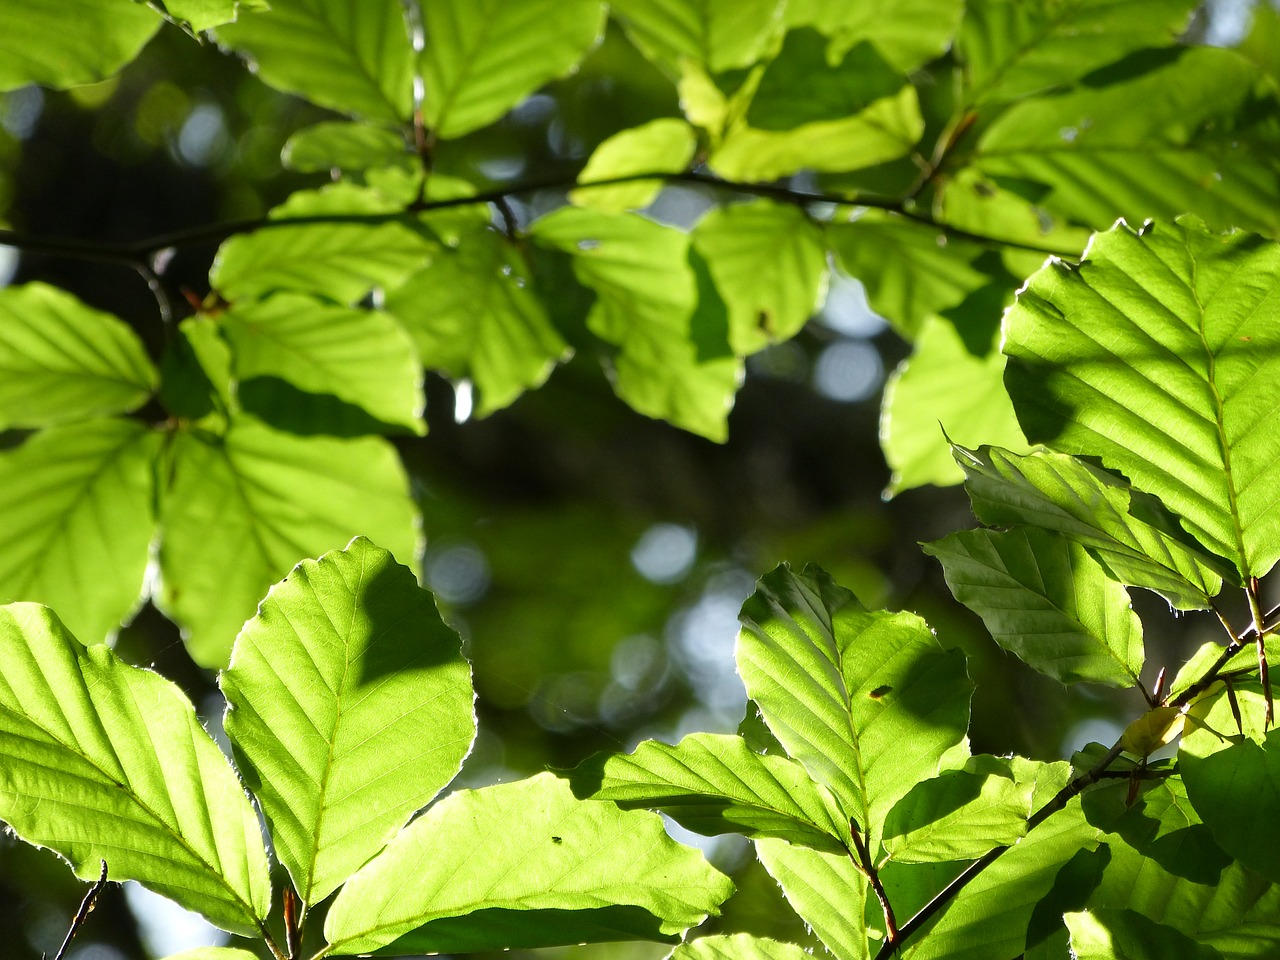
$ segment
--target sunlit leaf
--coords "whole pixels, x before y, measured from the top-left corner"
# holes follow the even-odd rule
[[[87,306],[72,295],[40,282],[0,289],[0,367],[5,373],[0,382],[0,428],[37,427],[97,415],[125,412],[142,405],[157,387],[157,373],[136,333],[120,319]]]
[[[302,562],[271,590],[237,639],[230,666],[220,677],[228,703],[226,729],[247,782],[269,822],[276,855],[288,870],[300,898],[309,905],[321,901],[390,841],[412,814],[427,804],[455,776],[476,732],[469,664],[462,658],[458,636],[442,622],[429,593],[419,588],[411,571],[366,539],[358,538],[345,550]]]
[[[324,121],[299,131],[289,138],[282,153],[282,162],[290,168],[303,172],[321,172],[336,169],[359,171],[375,167],[413,163],[403,135],[387,127],[349,121]]]
[[[155,521],[153,512],[155,463],[161,436],[137,421],[101,419],[51,429],[33,435],[19,447],[0,453],[0,543],[0,600],[33,600],[53,606],[70,629],[86,643],[103,641],[139,605]]]
[[[193,31],[200,32],[236,20],[240,0],[164,0],[163,6],[168,15],[180,23],[185,24]],[[246,0],[246,5],[261,4],[262,0]]]
[[[1110,474],[1066,455],[1040,452],[1021,455],[989,446],[973,451],[954,446],[956,459],[966,473],[966,488],[978,518],[991,526],[1031,525],[1061,533],[1090,549],[1120,583],[1156,590],[1178,609],[1205,609],[1222,584],[1220,572],[1230,572],[1223,561],[1187,543],[1187,537],[1163,508]]]
[[[757,855],[770,875],[779,884],[787,901],[833,955],[843,960],[869,960],[872,954],[868,946],[867,901],[874,901],[865,877],[848,856],[792,845],[777,839],[762,839],[755,842]]]
[[[715,73],[751,65],[765,53],[770,42],[781,32],[784,3],[778,0],[627,0],[616,0],[610,4],[611,12],[619,19],[631,40],[646,57],[663,67],[674,77],[679,75],[681,61],[686,58]]]
[[[40,0],[6,0],[0,7],[0,91],[12,90],[33,83],[60,88],[95,82],[108,77],[133,59],[163,22],[154,12],[140,5],[125,3],[108,5],[96,0],[60,0],[56,4]]]
[[[261,78],[279,89],[305,97],[325,107],[379,121],[402,122],[409,120],[413,104],[414,56],[400,0],[363,0],[355,4],[344,0],[271,0],[269,9],[242,10],[236,22],[217,28],[217,39],[251,58]]]
[[[785,19],[790,27],[812,26],[831,38],[837,48],[843,50],[863,41],[871,42],[898,70],[910,70],[943,54],[950,45],[965,8],[964,0],[788,0]]]
[[[990,443],[1008,449],[1026,451],[1026,444],[1002,380],[1006,358],[994,348],[984,356],[975,356],[966,345],[955,324],[936,316],[923,321],[911,355],[890,376],[885,387],[880,427],[882,448],[893,473],[887,492],[893,494],[930,483],[942,486],[961,482],[965,475],[954,459],[947,439],[959,443]]]
[[[796,334],[819,307],[826,293],[828,274],[822,231],[797,208],[760,200],[749,203],[716,208],[703,217],[692,230],[693,247],[703,256],[718,292],[728,308],[729,340],[734,352],[745,356]]]
[[[375,420],[421,434],[426,431],[421,416],[424,402],[420,369],[411,340],[394,318],[378,311],[349,308],[290,293],[279,293],[264,300],[239,303],[218,318],[233,353],[233,369],[243,397],[252,380],[277,378],[308,394],[329,395],[359,407]]]
[[[683,119],[661,118],[611,136],[596,147],[578,177],[578,183],[583,185],[645,173],[680,173],[688,167],[697,146],[696,133]],[[661,190],[662,180],[644,179],[620,184],[574,189],[568,197],[573,204],[614,213],[647,207]]]
[[[957,55],[963,66],[965,103],[974,104],[989,100],[1010,101],[1065,84],[1135,51],[1172,45],[1187,27],[1197,0],[1061,0],[1032,4],[1000,0],[970,0],[957,39]]]
[[[1144,659],[1141,624],[1131,607],[1127,590],[1104,571],[1082,546],[1062,535],[1032,527],[1020,527],[1005,531],[982,529],[958,532],[923,546],[925,552],[940,559],[952,595],[982,617],[994,640],[1034,668],[1064,683],[1086,680],[1122,688],[1137,686]]]
[[[1222,955],[1212,948],[1196,942],[1172,927],[1161,925],[1131,910],[1099,910],[1065,914],[1064,919],[1071,934],[1070,940],[1072,955],[1080,960],[1161,960],[1168,957],[1186,958],[1190,960],[1221,960]]]
[[[1280,457],[1280,432],[1272,429],[1280,399],[1270,384],[1280,375],[1280,244],[1245,233],[1216,234],[1191,221],[1152,225],[1137,235],[1124,224],[1096,237],[1078,270],[1053,262],[1029,281],[1005,319],[1006,381],[1027,438],[1066,452],[1099,456],[1106,466],[1124,473],[1137,488],[1157,496],[1210,551],[1230,559],[1243,577],[1265,575],[1280,555],[1280,486],[1267,482],[1268,472]]]
[[[798,945],[746,934],[705,936],[683,943],[672,952],[670,960],[805,960],[810,955]]]
[[[284,225],[267,225],[252,233],[236,235],[222,244],[210,272],[211,283],[224,298],[231,300],[257,298],[282,289],[330,297],[343,303],[356,303],[376,285],[393,285],[425,262],[437,245],[408,219],[395,217],[400,206],[377,191],[340,182],[317,191],[298,191],[271,213],[272,219],[298,221]]]
[[[741,375],[741,364],[728,347],[726,320],[698,308],[697,279],[689,262],[689,235],[633,214],[610,215],[591,210],[564,208],[536,222],[531,229],[534,240],[572,254],[575,276],[597,296],[587,320],[592,333],[621,349],[615,360],[614,387],[620,397],[639,412],[721,441],[727,436],[727,418]]]
[[[1199,884],[1218,885],[1223,870],[1232,860],[1214,841],[1211,830],[1204,824],[1189,800],[1183,778],[1170,776],[1145,785],[1134,804],[1111,827],[1143,856],[1157,863],[1167,872]]]
[[[200,664],[225,666],[234,638],[272,582],[283,576],[298,560],[344,546],[353,536],[364,535],[387,547],[402,562],[413,563],[417,550],[416,511],[408,495],[406,476],[392,446],[380,437],[357,438],[299,437],[238,417],[223,436],[183,429],[172,436],[161,497],[161,539],[158,556],[162,583],[155,602],[184,629],[189,652]]]
[[[848,826],[829,792],[811,780],[803,766],[785,757],[757,755],[741,737],[698,733],[689,735],[674,746],[651,740],[644,742],[630,755],[596,755],[569,773],[575,795],[611,801],[626,809],[648,808],[661,810],[690,830],[707,835],[737,832],[749,837],[776,837],[794,843],[847,855]]]
[[[876,851],[886,814],[918,781],[937,775],[952,750],[967,751],[966,735],[971,687],[960,651],[944,651],[923,620],[911,613],[868,612],[855,597],[813,566],[798,575],[784,564],[760,580],[755,594],[743,605],[737,651],[738,669],[748,692],[782,746],[833,792]]]
[[[82,879],[97,879],[104,859],[114,880],[134,879],[229,930],[247,935],[258,932],[271,902],[268,869],[257,817],[236,775],[177,686],[152,672],[127,665],[103,645],[82,646],[47,607],[20,602],[0,611],[0,817],[26,842],[52,849],[68,860]]]
[[[483,227],[463,232],[456,247],[446,247],[426,267],[386,294],[385,308],[403,324],[415,342],[420,363],[429,369],[444,371],[455,378],[472,380],[478,389],[477,414],[483,416],[510,404],[525,390],[541,385],[568,349],[531,286],[527,264],[519,252],[494,229]]]
[[[728,879],[711,868],[699,853],[668,839],[658,816],[642,811],[621,811],[613,804],[575,799],[566,783],[546,773],[512,784],[455,792],[417,819],[343,887],[326,918],[325,935],[338,953],[364,953],[394,942],[396,953],[445,952],[568,944],[605,939],[670,939],[714,913],[733,888]]]
[[[248,951],[239,948],[221,947],[199,947],[168,956],[165,960],[257,960],[256,955]]]
[[[425,86],[423,112],[426,123],[440,138],[453,139],[495,121],[548,81],[569,73],[599,38],[604,24],[604,4],[596,0],[434,0],[421,5],[426,43],[419,62]]]

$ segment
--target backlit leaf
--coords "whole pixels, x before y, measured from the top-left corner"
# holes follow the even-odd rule
[[[905,71],[919,66],[943,54],[950,45],[965,8],[964,0],[788,0],[785,18],[789,26],[812,26],[831,38],[835,48],[845,50],[862,41],[870,42],[897,68]]]
[[[624,0],[615,0],[610,6],[612,13],[619,19],[631,40],[646,57],[663,67],[674,77],[679,75],[681,61],[686,58],[714,73],[749,66],[765,53],[771,40],[781,33],[783,3],[777,0]]]
[[[577,179],[582,185],[644,173],[680,173],[688,167],[697,146],[696,133],[683,119],[661,118],[637,127],[621,131],[600,143],[592,153]],[[662,180],[645,179],[612,185],[576,189],[570,192],[570,201],[577,205],[615,213],[647,207],[661,190]]]
[[[39,282],[0,289],[0,368],[5,372],[0,382],[0,428],[37,427],[90,416],[126,412],[142,405],[157,387],[157,373],[136,333],[120,319],[86,305],[71,295]]]
[[[349,121],[324,121],[295,133],[286,144],[282,153],[282,162],[290,168],[303,172],[321,172],[336,169],[358,171],[376,167],[414,163],[403,135],[387,127]]]
[[[868,946],[867,901],[874,900],[865,878],[847,854],[842,855],[789,844],[777,839],[762,839],[755,842],[757,855],[768,872],[780,886],[787,901],[833,955],[843,960],[869,960],[872,954]]]
[[[670,960],[805,960],[809,955],[805,950],[797,945],[745,934],[705,936],[681,944],[672,952]]]
[[[567,784],[547,773],[515,783],[453,793],[421,816],[343,887],[326,917],[325,935],[338,953],[364,953],[394,942],[394,953],[455,952],[639,938],[669,940],[714,913],[733,888],[728,879],[711,868],[699,853],[668,839],[657,815],[641,811],[622,811],[612,804],[574,799]]]
[[[418,587],[413,573],[367,539],[357,537],[346,549],[302,562],[273,587],[237,639],[230,666],[220,677],[228,708],[225,726],[248,784],[270,824],[275,853],[288,870],[300,898],[308,905],[321,901],[390,841],[413,813],[427,804],[455,776],[476,732],[469,664],[462,658],[459,637],[442,622],[429,593]]]
[[[1245,233],[1214,234],[1191,220],[1173,224],[1153,224],[1137,234],[1123,224],[1095,238],[1084,262],[1076,270],[1054,262],[1029,280],[1005,319],[1006,381],[1024,431],[1032,442],[1043,442],[1065,452],[1094,455],[1164,503],[1207,549],[1230,560],[1243,577],[1265,575],[1280,555],[1280,486],[1267,481],[1268,472],[1280,457],[1280,432],[1272,428],[1280,400],[1271,385],[1280,374],[1280,244]]]
[[[270,905],[268,866],[256,815],[236,775],[178,687],[154,673],[124,664],[105,645],[82,646],[47,607],[21,602],[0,610],[0,817],[26,842],[52,849],[70,861],[78,877],[97,880],[103,858],[114,880],[134,879],[229,930],[251,936],[260,929]]]
[[[139,4],[121,3],[108,5],[96,0],[60,0],[56,4],[40,0],[6,0],[0,7],[0,91],[12,90],[33,83],[60,88],[96,82],[109,76],[132,60],[163,22],[154,12]]]
[[[1161,960],[1168,957],[1185,958],[1189,960],[1221,960],[1222,955],[1212,948],[1196,942],[1174,928],[1157,923],[1131,910],[1098,910],[1064,914],[1064,919],[1071,934],[1070,940],[1072,955],[1080,960]]]

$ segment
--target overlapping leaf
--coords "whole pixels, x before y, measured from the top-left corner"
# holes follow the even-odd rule
[[[527,265],[517,250],[496,231],[485,227],[464,231],[456,247],[446,247],[426,267],[386,294],[385,308],[402,322],[415,342],[420,363],[430,369],[446,371],[451,377],[471,379],[478,389],[477,413],[482,416],[511,404],[525,389],[540,386],[568,349],[531,286]]]
[[[1064,536],[1030,526],[1003,531],[983,529],[959,532],[924,546],[925,552],[940,559],[952,595],[982,617],[987,629],[999,644],[1036,669],[1064,683],[1088,680],[1122,688],[1137,686],[1144,659],[1141,624],[1130,605],[1127,590],[1105,572],[1083,547]]]
[[[867,901],[871,897],[866,879],[847,854],[841,855],[793,845],[774,839],[761,839],[756,842],[757,855],[769,873],[780,886],[787,901],[833,955],[843,960],[867,960],[871,955],[868,945]]]
[[[581,943],[590,940],[637,939],[674,940],[678,933],[705,920],[734,889],[728,879],[711,868],[698,853],[667,838],[659,817],[643,811],[622,811],[612,804],[574,799],[567,784],[547,773],[511,784],[453,793],[419,818],[344,886],[326,917],[325,935],[338,953],[364,953],[391,944],[396,953],[454,952]]]
[[[863,41],[873,44],[887,60],[900,70],[911,70],[945,53],[950,45],[965,9],[964,0],[895,0],[890,4],[860,0],[788,0],[785,13],[787,24],[792,27],[813,26],[831,38],[834,46],[843,50]]]
[[[235,20],[241,0],[165,0],[163,7],[167,14],[180,24],[185,24],[191,31],[200,32]],[[247,4],[255,0],[246,0]]]
[[[1164,503],[1207,549],[1229,559],[1243,577],[1264,575],[1280,556],[1280,489],[1270,471],[1280,457],[1280,432],[1273,429],[1280,400],[1271,385],[1280,372],[1280,244],[1245,233],[1214,234],[1192,221],[1152,225],[1138,235],[1122,224],[1096,238],[1079,270],[1052,263],[1030,280],[1006,317],[1007,384],[1024,431],[1032,442],[1044,442],[1066,452],[1094,455]]]
[[[109,6],[97,0],[68,0],[50,4],[42,0],[7,0],[0,8],[0,91],[12,90],[33,83],[60,88],[95,82],[110,76],[131,60],[163,22],[154,12],[138,4],[118,4]]]
[[[781,32],[784,4],[778,0],[749,0],[743,3],[732,0],[618,0],[610,4],[611,12],[620,20],[630,39],[645,56],[666,69],[673,77],[680,75],[681,61],[687,58],[713,73],[749,66],[765,53],[771,41]]]
[[[412,343],[401,326],[385,313],[330,304],[301,295],[282,293],[263,300],[241,303],[219,316],[219,323],[233,350],[233,370],[240,384],[242,403],[254,380],[280,379],[309,395],[330,395],[355,406],[380,423],[425,433],[421,417],[424,401],[419,367]]]
[[[346,440],[323,437],[302,437],[271,429],[247,418],[236,418],[223,437],[195,430],[180,430],[171,439],[166,468],[167,485],[161,492],[160,590],[155,602],[184,629],[190,654],[207,666],[225,666],[234,638],[272,582],[284,575],[301,557],[316,556],[346,544],[355,535],[365,535],[386,546],[401,562],[413,562],[417,551],[416,511],[408,495],[406,476],[393,448],[379,436]]]
[[[298,94],[323,106],[375,120],[395,123],[409,120],[413,107],[414,54],[406,26],[404,9],[399,0],[362,0],[358,4],[342,0],[272,0],[269,9],[242,10],[236,21],[216,30],[219,40],[254,59],[257,73],[267,82],[284,91]]]
[[[117,317],[91,308],[68,293],[40,282],[0,289],[0,367],[5,373],[0,382],[0,428],[44,426],[90,416],[124,412],[142,405],[157,386],[157,373],[137,335]]]
[[[290,168],[304,172],[317,172],[337,169],[358,171],[372,168],[413,163],[403,135],[388,127],[350,121],[324,121],[302,130],[290,137],[282,153],[282,162]]]
[[[256,955],[248,951],[239,948],[221,947],[200,947],[169,956],[164,960],[256,960]]]
[[[702,218],[693,229],[692,246],[704,257],[715,286],[728,309],[729,341],[734,352],[743,356],[795,335],[819,307],[827,287],[826,250],[821,230],[796,208],[762,201],[717,208]]]
[[[661,118],[611,136],[596,147],[578,177],[578,182],[583,185],[646,173],[678,173],[684,171],[693,157],[697,144],[695,131],[683,119]],[[576,189],[570,193],[570,201],[577,205],[615,213],[644,207],[651,203],[662,187],[662,180],[643,179],[625,183]]]
[[[876,850],[886,814],[914,784],[937,774],[952,751],[963,761],[971,688],[960,651],[944,651],[923,620],[909,613],[870,612],[819,569],[811,567],[799,575],[784,565],[762,578],[754,595],[743,605],[737,651],[738,668],[750,698],[756,702],[768,726],[790,755],[803,763],[814,778],[830,788],[867,838],[869,849]]]
[[[683,943],[672,952],[670,960],[804,960],[809,954],[797,945],[745,934],[705,936]]]
[[[615,802],[624,809],[646,808],[659,809],[690,830],[707,835],[737,832],[750,838],[775,837],[794,843],[847,855],[848,826],[828,790],[812,781],[802,765],[782,756],[765,756],[755,753],[741,737],[692,733],[674,746],[646,740],[631,755],[595,756],[571,772],[570,780],[576,795]]]
[[[220,677],[228,703],[226,728],[243,772],[270,825],[276,855],[290,872],[297,894],[307,905],[321,901],[386,845],[413,813],[427,804],[455,776],[475,734],[470,668],[461,655],[459,637],[442,622],[430,595],[417,586],[413,573],[367,539],[357,538],[347,548],[301,564],[274,586],[236,640],[230,667]]]
[[[138,422],[107,418],[45,430],[30,437],[22,446],[0,453],[0,539],[6,546],[0,553],[0,600],[33,600],[53,606],[71,630],[85,642],[99,642],[111,634],[138,605],[154,529],[155,460],[160,448],[160,435]]]
[[[1065,455],[1042,452],[1020,455],[989,446],[973,451],[954,446],[955,457],[966,474],[966,488],[979,520],[994,526],[1030,525],[1061,533],[1090,549],[1121,583],[1157,591],[1178,609],[1205,609],[1222,585],[1221,571],[1230,572],[1225,562],[1193,546],[1165,510],[1112,475]]]
[[[423,117],[439,138],[453,139],[497,120],[542,85],[571,71],[598,39],[604,24],[604,5],[598,0],[435,0],[421,5],[426,43],[419,60],[425,87]]]
[[[731,352],[727,338],[727,321],[709,309],[700,309],[696,277],[689,263],[689,235],[633,214],[609,215],[591,210],[564,208],[540,220],[531,227],[534,240],[572,254],[575,276],[597,294],[587,324],[598,337],[621,348],[615,362],[614,387],[620,397],[638,411],[718,441],[727,436],[727,418],[741,375],[741,363]]]
[[[1222,954],[1210,947],[1196,942],[1175,928],[1156,923],[1131,910],[1098,910],[1064,914],[1064,919],[1070,932],[1071,956],[1084,960],[1158,960],[1174,956],[1188,960],[1221,960]]]
[[[178,687],[154,673],[124,664],[105,645],[82,646],[47,607],[20,602],[0,609],[0,816],[25,841],[52,849],[69,860],[79,877],[97,879],[104,859],[114,880],[134,879],[229,930],[248,935],[260,930],[270,904],[268,869],[257,817],[237,777]]]

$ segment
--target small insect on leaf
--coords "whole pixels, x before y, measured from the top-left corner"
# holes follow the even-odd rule
[[[892,691],[892,686],[886,684],[875,688],[868,693],[868,697],[874,700],[879,700]]]
[[[563,838],[559,836],[552,835],[551,839],[554,844],[559,844],[563,843]]]

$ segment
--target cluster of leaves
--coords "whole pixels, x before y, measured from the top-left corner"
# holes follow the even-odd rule
[[[125,65],[158,29],[186,29],[248,59],[264,82],[347,116],[299,132],[284,157],[296,171],[333,172],[336,183],[295,193],[263,223],[218,226],[95,253],[144,272],[168,312],[161,250],[228,236],[210,269],[211,297],[171,331],[163,356],[150,359],[122,323],[39,284],[2,292],[0,426],[41,431],[0,459],[0,529],[15,548],[0,565],[0,595],[51,603],[79,637],[107,637],[147,594],[183,629],[200,664],[225,665],[233,635],[263,591],[295,562],[368,534],[412,565],[419,542],[407,480],[383,433],[421,433],[423,368],[474,388],[479,416],[506,406],[575,351],[601,354],[618,395],[640,413],[722,440],[747,356],[795,335],[822,302],[833,268],[862,280],[873,305],[915,349],[886,390],[883,439],[896,489],[962,478],[936,425],[960,442],[1026,449],[1002,386],[995,330],[999,311],[1046,251],[1075,256],[1091,228],[1192,211],[1213,227],[1238,226],[1275,234],[1280,197],[1277,67],[1263,39],[1237,50],[1181,45],[1193,0],[1012,4],[999,0],[919,0],[880,11],[860,2],[523,0],[505,3],[320,0],[43,3],[17,0],[0,9],[0,88],[88,83]],[[683,115],[659,117],[596,144],[574,181],[492,185],[454,159],[468,134],[493,130],[532,93],[576,69],[610,29],[665,77]],[[718,203],[686,231],[641,214],[668,183],[699,190]],[[532,221],[513,201],[538,187],[556,209]],[[159,431],[125,416],[155,400]]]

